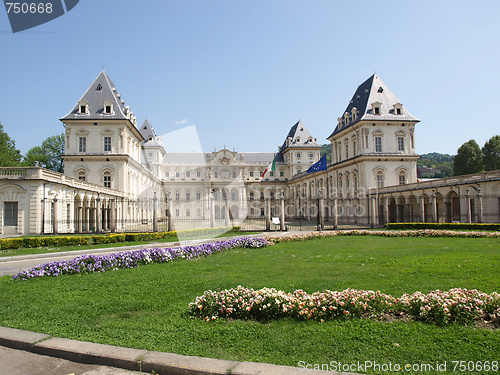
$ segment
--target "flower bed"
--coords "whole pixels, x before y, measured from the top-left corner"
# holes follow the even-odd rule
[[[265,237],[269,243],[274,244],[284,242],[290,242],[308,240],[319,238],[335,236],[371,236],[394,237],[450,237],[473,238],[500,238],[500,232],[476,231],[458,231],[425,229],[427,230],[401,230],[397,231],[393,230],[380,231],[368,230],[353,230],[331,231],[327,231],[311,232],[307,233],[282,236],[275,236],[269,235]]]
[[[132,268],[151,263],[161,263],[184,259],[188,260],[211,255],[211,254],[234,248],[258,248],[268,246],[267,240],[260,238],[235,238],[230,240],[201,244],[197,246],[188,246],[176,248],[155,248],[121,252],[105,255],[82,255],[68,261],[57,261],[39,265],[27,270],[24,270],[13,276],[13,279],[23,280],[46,276],[58,276],[66,274],[89,273],[102,272],[124,268]]]
[[[500,323],[500,295],[495,292],[489,295],[476,290],[452,289],[447,292],[435,291],[425,294],[418,292],[411,295],[406,294],[399,298],[376,291],[369,291],[349,289],[340,292],[327,290],[308,294],[301,290],[297,290],[292,293],[266,288],[255,290],[239,286],[236,288],[219,291],[207,291],[193,302],[189,304],[190,316],[203,318],[208,321],[222,318],[268,320],[283,318],[308,319],[323,321],[332,319],[363,318],[377,317],[383,314],[391,314],[397,316],[406,315],[411,318],[425,322],[441,325],[455,323],[469,324],[475,320],[482,319],[488,322]]]

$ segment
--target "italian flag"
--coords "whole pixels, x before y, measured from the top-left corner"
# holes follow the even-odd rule
[[[274,157],[272,162],[271,163],[264,171],[262,175],[262,178],[264,178],[265,174],[269,171],[273,171],[274,173],[275,169],[275,157]]]

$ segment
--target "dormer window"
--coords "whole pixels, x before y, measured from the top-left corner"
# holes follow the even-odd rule
[[[344,122],[346,126],[349,122],[349,113],[347,112],[345,112],[344,117]]]
[[[89,114],[88,102],[84,100],[82,100],[78,103],[79,111],[78,113],[81,114],[86,115],[84,114]]]
[[[110,115],[113,114],[113,102],[109,100],[105,100],[104,103],[104,114]]]
[[[394,105],[394,114],[397,115],[401,115],[403,114],[403,110],[402,105],[401,103],[397,103],[395,104]]]
[[[381,113],[381,103],[377,101],[372,103],[372,114],[376,115],[380,115]]]
[[[356,107],[353,107],[352,112],[352,120],[354,121],[356,120],[358,111]]]

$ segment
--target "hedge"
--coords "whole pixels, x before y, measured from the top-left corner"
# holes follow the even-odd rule
[[[387,223],[385,225],[385,229],[405,230],[418,229],[432,229],[455,230],[463,230],[496,231],[500,231],[500,223],[493,224],[475,223]]]
[[[126,242],[130,242],[149,241],[163,239],[177,239],[179,235],[183,237],[192,237],[202,235],[206,235],[217,234],[222,232],[231,232],[235,233],[240,231],[240,227],[220,227],[218,228],[207,228],[177,231],[163,232],[131,233],[116,233],[100,235],[68,235],[25,237],[19,237],[0,239],[0,250],[8,249],[29,248],[49,247],[72,246],[77,246]]]

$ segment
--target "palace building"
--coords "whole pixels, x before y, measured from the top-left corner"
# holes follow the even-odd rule
[[[276,152],[239,152],[227,149],[210,152],[167,152],[148,119],[139,125],[136,117],[124,101],[106,72],[102,71],[70,111],[61,120],[65,128],[64,175],[37,167],[15,168],[0,168],[0,229],[2,234],[74,233],[139,230],[166,230],[188,228],[239,225],[252,225],[257,229],[270,229],[270,218],[277,218],[281,228],[311,222],[323,228],[351,225],[376,227],[388,222],[500,222],[500,171],[421,182],[417,180],[415,128],[419,122],[375,73],[359,86],[333,129],[325,129],[325,136],[331,145],[331,162],[311,173],[307,170],[320,160],[321,145],[301,120],[292,126]],[[265,171],[274,162],[274,170]]]

